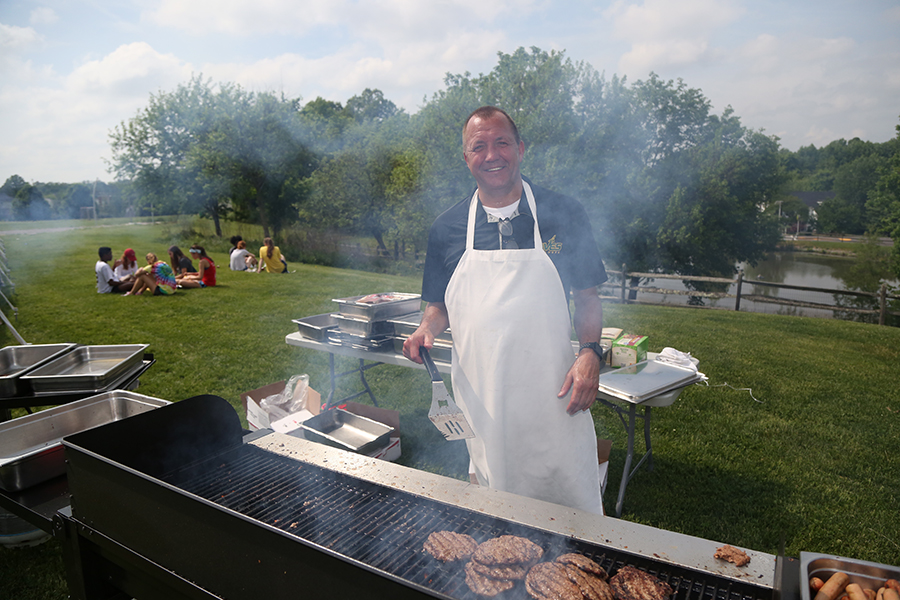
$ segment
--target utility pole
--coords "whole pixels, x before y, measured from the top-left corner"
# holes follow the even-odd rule
[[[96,193],[96,188],[98,180],[95,177],[95,181],[93,185],[92,192],[92,202],[93,218],[96,223],[97,218]]]

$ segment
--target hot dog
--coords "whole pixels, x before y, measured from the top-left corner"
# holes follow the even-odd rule
[[[866,595],[860,585],[856,583],[848,583],[845,588],[848,594],[850,600],[867,600]]]
[[[813,600],[835,600],[843,591],[849,582],[849,577],[846,573],[840,572],[835,572],[825,583],[819,590]]]
[[[821,578],[817,577],[812,577],[809,582],[810,588],[814,591],[819,591],[824,584],[824,582]]]

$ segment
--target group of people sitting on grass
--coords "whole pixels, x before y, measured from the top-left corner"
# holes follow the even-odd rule
[[[95,266],[98,293],[122,293],[126,295],[140,295],[147,292],[153,295],[171,295],[179,288],[202,288],[216,286],[216,266],[203,247],[195,244],[188,251],[198,261],[199,269],[195,268],[192,260],[186,257],[178,246],[171,246],[168,251],[171,263],[159,260],[156,254],[151,252],[145,255],[147,266],[138,267],[135,251],[129,247],[112,267],[107,263],[114,257],[110,247],[99,247],[99,259]]]
[[[280,251],[279,247],[274,245],[273,239],[267,236],[264,240],[264,244],[260,249],[258,259],[246,249],[246,245],[241,236],[234,236],[230,239],[232,246],[229,252],[230,258],[230,269],[236,271],[249,271],[273,273],[287,273],[287,263]]]
[[[121,257],[111,266],[107,263],[113,259],[112,248],[99,247],[99,259],[95,266],[98,293],[121,293],[125,295],[140,295],[147,292],[153,295],[170,295],[180,288],[203,288],[216,286],[216,265],[202,246],[194,243],[189,250],[191,258],[186,257],[178,246],[174,245],[168,249],[170,263],[163,262],[152,252],[145,255],[147,266],[138,267],[135,251],[130,248],[125,250]],[[246,244],[239,235],[230,238],[233,246],[230,251],[230,269],[237,271],[249,271],[275,273],[287,273],[287,264],[279,249],[270,237],[266,237],[258,259],[246,249]],[[198,262],[196,269],[192,258]]]

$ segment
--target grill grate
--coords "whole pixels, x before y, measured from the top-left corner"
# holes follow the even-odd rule
[[[306,541],[391,576],[432,590],[438,594],[454,598],[477,598],[466,585],[462,564],[437,562],[421,549],[430,532],[445,530],[467,533],[479,541],[505,534],[522,535],[541,545],[547,560],[566,552],[579,552],[592,558],[612,574],[626,564],[641,568],[665,581],[676,591],[673,600],[771,600],[772,591],[762,586],[737,582],[708,573],[676,567],[561,535],[553,534],[434,501],[271,453],[247,444],[226,453],[168,476],[167,482],[199,497],[300,538]],[[523,585],[518,585],[503,598],[528,598]]]

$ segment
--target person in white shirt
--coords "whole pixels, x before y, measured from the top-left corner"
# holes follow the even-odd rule
[[[115,275],[112,269],[108,264],[113,256],[111,248],[107,247],[100,247],[98,251],[99,259],[95,265],[95,271],[97,282],[97,289],[98,293],[123,293],[131,290],[133,286],[133,281],[121,282]]]
[[[255,256],[246,249],[246,244],[242,239],[237,242],[236,248],[230,253],[230,269],[236,271],[243,271],[253,269],[255,269],[257,265],[257,260]]]
[[[124,251],[121,258],[116,261],[113,270],[115,278],[122,282],[134,281],[136,273],[139,267],[136,258],[136,254],[133,249],[129,248]]]

